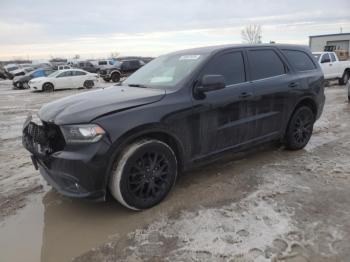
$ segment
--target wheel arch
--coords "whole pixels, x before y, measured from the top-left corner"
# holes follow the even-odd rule
[[[296,105],[294,108],[293,112],[291,116],[293,115],[296,110],[302,106],[308,106],[313,112],[316,118],[318,111],[317,103],[314,101],[315,100],[309,97],[305,97],[307,98],[302,98]]]
[[[116,73],[120,75],[121,77],[121,74],[122,76],[121,71],[117,70],[112,70],[110,74],[111,75],[115,74]]]
[[[292,118],[292,117],[297,109],[303,106],[307,106],[311,109],[315,116],[316,117],[317,117],[318,111],[317,103],[315,101],[312,97],[303,97],[296,103],[291,113],[289,114],[288,119],[284,127],[284,130],[282,134],[282,138],[284,138],[285,135],[290,122]]]

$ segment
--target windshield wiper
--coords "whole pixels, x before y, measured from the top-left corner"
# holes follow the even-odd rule
[[[133,87],[147,88],[147,86],[140,84],[128,84],[128,86]]]

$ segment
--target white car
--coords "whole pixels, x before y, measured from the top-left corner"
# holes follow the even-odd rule
[[[327,80],[338,79],[340,85],[345,85],[349,79],[350,77],[350,61],[339,61],[337,54],[334,52],[313,52],[313,54],[316,59],[319,63],[322,69],[324,74],[324,78]]]
[[[46,77],[41,77],[35,78],[29,81],[29,86],[31,90],[36,91],[40,90],[43,91],[50,92],[58,89],[79,88],[83,87],[88,88],[92,88],[97,80],[97,74],[87,72],[83,70],[77,69],[66,69],[64,70],[60,70],[53,73]]]

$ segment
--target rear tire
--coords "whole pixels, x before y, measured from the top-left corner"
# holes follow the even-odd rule
[[[300,106],[302,107],[297,108],[293,114],[289,122],[286,133],[286,148],[290,150],[299,150],[305,147],[308,143],[311,137],[315,120],[315,116],[313,112],[310,107],[304,106]]]
[[[346,85],[347,81],[348,82],[350,75],[350,73],[347,71],[345,71],[342,77],[342,78],[339,79],[339,85]]]
[[[152,139],[152,140],[145,139],[136,142],[128,146],[117,159],[113,166],[109,187],[112,196],[127,208],[135,210],[140,210],[149,208],[155,206],[165,198],[175,183],[177,175],[177,161],[175,153],[168,145],[161,141]]]
[[[86,89],[90,89],[94,86],[94,82],[91,80],[86,80],[83,85]]]
[[[43,91],[46,92],[52,92],[54,91],[54,87],[52,83],[45,83],[42,88]]]

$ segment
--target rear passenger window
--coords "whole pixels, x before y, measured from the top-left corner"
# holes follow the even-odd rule
[[[286,70],[284,64],[276,53],[272,50],[252,50],[248,52],[248,56],[250,67],[250,71],[252,80],[256,80],[261,79],[272,77],[285,74]]]
[[[205,68],[202,75],[222,75],[225,79],[226,85],[230,85],[245,82],[246,80],[245,75],[244,62],[243,57],[241,52],[234,52],[217,56],[212,59]]]
[[[305,71],[312,70],[316,68],[310,57],[305,53],[301,51],[293,50],[283,50],[283,52],[286,56],[289,61],[292,65],[297,71]]]
[[[81,71],[74,71],[74,75],[77,76],[86,75],[86,73]]]

